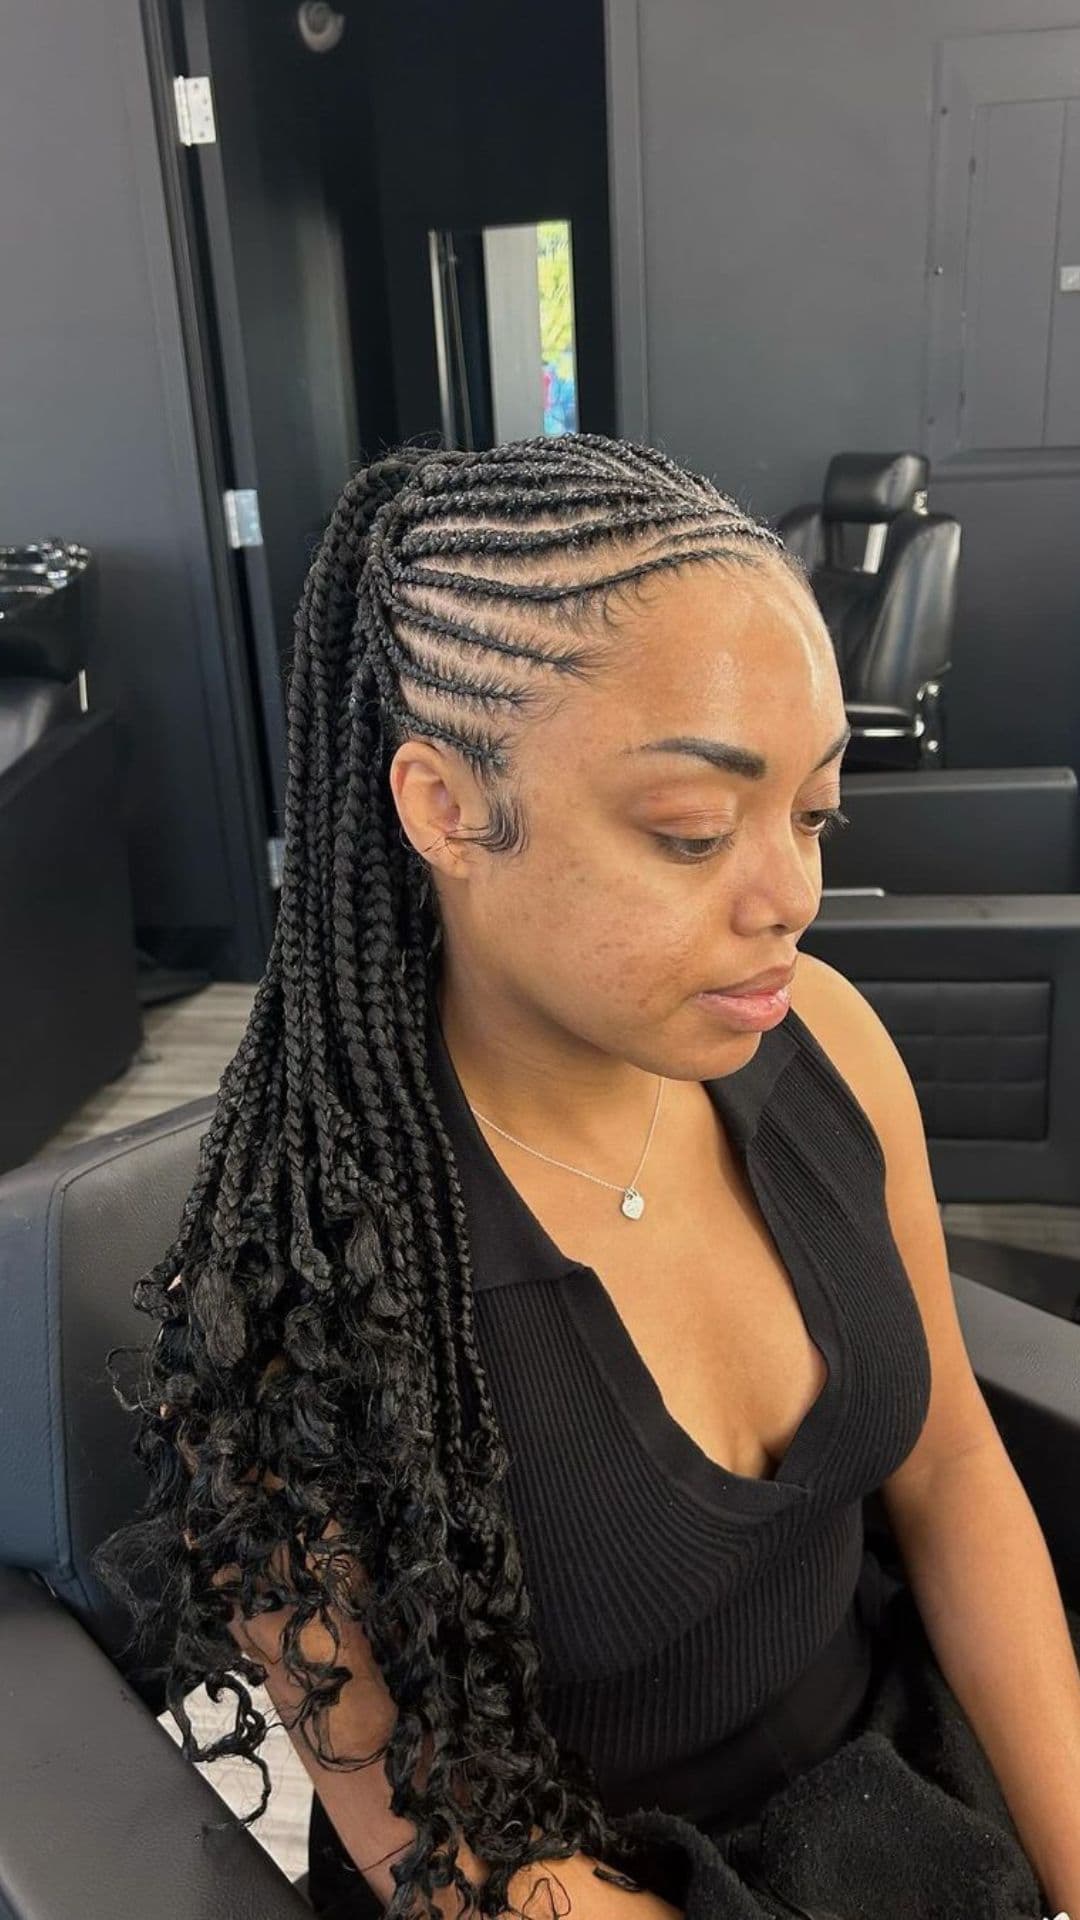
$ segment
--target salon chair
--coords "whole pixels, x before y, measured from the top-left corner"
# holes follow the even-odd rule
[[[938,1202],[1080,1207],[1080,799],[1074,769],[1049,767],[841,775],[842,802],[851,824],[824,844],[822,910],[800,940],[800,948],[825,960],[857,985],[889,1030],[913,1079],[925,1128]],[[1067,1318],[1080,1320],[1080,1260],[1047,1250],[1030,1251],[945,1230],[950,1261],[969,1277]]]
[[[928,461],[918,453],[842,453],[829,461],[822,502],[793,508],[776,523],[787,548],[801,559],[832,639],[852,733],[846,763],[853,769],[885,771],[945,764],[945,720],[941,683],[950,666],[961,530],[956,519],[927,512]]]
[[[91,1550],[140,1506],[143,1488],[127,1417],[114,1398],[103,1365],[110,1347],[146,1344],[154,1324],[131,1305],[132,1286],[172,1242],[215,1102],[211,1096],[60,1152],[47,1153],[0,1179],[0,1675],[0,1913],[13,1920],[117,1920],[117,1915],[153,1915],[155,1920],[284,1920],[310,1912],[301,1881],[292,1884],[251,1834],[236,1828],[204,1835],[203,1827],[228,1818],[223,1802],[156,1719],[166,1708],[159,1680],[133,1662],[125,1613],[102,1590],[90,1567]],[[1039,1514],[1068,1604],[1080,1601],[1080,1531],[1074,1493],[1080,1477],[1080,1329],[954,1272],[952,1282],[969,1352],[988,1404]],[[889,1565],[887,1520],[877,1494],[865,1502],[868,1537]],[[169,1642],[170,1621],[163,1605],[159,1645],[146,1658],[150,1668]]]
[[[907,772],[849,771],[846,757],[841,766],[841,802],[849,824],[822,843],[822,870],[825,889],[877,886],[898,894],[1080,893],[1080,791],[1075,770],[1069,766],[1028,766],[997,768],[931,768]]]
[[[89,709],[85,669],[92,563],[86,549],[53,542],[21,548],[0,548],[0,1172],[19,1165],[40,1149],[86,1099],[126,1067],[142,1039],[129,875],[120,790],[116,717],[109,709]]]
[[[819,916],[799,941],[801,950],[824,959],[856,985],[887,1027],[912,1078],[925,1127],[931,1171],[938,1203],[1080,1208],[1080,894],[914,895],[824,893]],[[1072,1253],[1019,1248],[985,1235],[967,1236],[945,1225],[949,1261],[971,1278],[1074,1322],[1080,1322],[1080,1261]]]

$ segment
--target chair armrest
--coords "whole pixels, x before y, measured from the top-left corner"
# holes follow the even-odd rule
[[[954,1296],[968,1354],[996,1424],[1043,1528],[1066,1602],[1075,1607],[1080,1601],[1080,1524],[1076,1494],[1080,1483],[1080,1326],[956,1273],[951,1274]]]
[[[1022,958],[1026,942],[1053,941],[1054,949],[1073,962],[1080,937],[1080,893],[1002,894],[961,892],[945,894],[889,894],[882,897],[824,898],[818,918],[808,927],[801,943],[809,948],[818,934],[831,945],[843,941],[845,957],[868,978],[880,973],[882,931],[887,931],[890,977],[926,978],[924,937],[929,933],[938,943],[944,964],[938,978],[958,977],[951,956],[961,955],[963,968],[975,967],[974,977],[995,978],[997,956],[982,950],[977,943],[979,934],[991,928],[1007,940],[1012,977],[1043,978],[1046,962],[1044,953],[1034,953],[1026,966]]]
[[[66,1608],[28,1573],[0,1567],[0,1835],[0,1910],[12,1920],[113,1920],[124,1915],[176,1920],[310,1920],[311,1908],[251,1833],[236,1828],[204,1834],[202,1827],[235,1818],[203,1775],[193,1767]],[[261,1775],[251,1767],[252,1805],[261,1793]]]
[[[855,738],[891,736],[898,733],[905,735],[912,733],[915,716],[905,708],[896,704],[859,701],[847,701],[844,707]]]

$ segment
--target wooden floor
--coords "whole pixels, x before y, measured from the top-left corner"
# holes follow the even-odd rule
[[[255,985],[216,983],[187,998],[143,1010],[143,1046],[125,1073],[95,1094],[50,1141],[44,1151],[65,1146],[155,1116],[181,1104],[216,1091],[224,1069],[236,1051],[245,1030],[255,994]]]
[[[254,986],[215,984],[187,999],[145,1010],[144,1044],[128,1071],[89,1101],[41,1151],[47,1152],[131,1124],[217,1090],[223,1070],[239,1045],[254,998]],[[284,1730],[274,1723],[273,1707],[264,1691],[253,1696],[273,1728],[261,1750],[274,1782],[268,1809],[251,1831],[292,1880],[307,1870],[306,1834],[312,1791],[308,1777]],[[1080,1209],[1032,1206],[948,1205],[939,1208],[947,1231],[1080,1257]],[[227,1757],[199,1769],[233,1809],[243,1812],[257,1804],[262,1782],[256,1769]],[[201,1688],[188,1703],[202,1743],[217,1736],[232,1722],[227,1695],[216,1707]],[[177,1742],[180,1732],[167,1714],[160,1723]]]

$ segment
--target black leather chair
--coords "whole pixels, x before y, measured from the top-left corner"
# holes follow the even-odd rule
[[[824,895],[820,915],[800,943],[855,981],[887,1025],[912,1075],[922,1110],[936,1190],[941,1203],[1080,1205],[1080,797],[1073,768],[1051,767],[842,775],[842,797],[851,825],[823,848]],[[945,1227],[952,1265],[976,1280],[1070,1319],[1080,1320],[1080,1259],[1049,1249],[1030,1250]]]
[[[1080,1206],[1080,894],[894,894],[824,893],[819,914],[800,942],[801,949],[822,958],[853,982],[877,1011],[903,1057],[918,1094],[938,1201]]]
[[[39,1150],[85,1099],[126,1067],[142,1039],[129,874],[119,780],[116,716],[109,710],[84,710],[87,608],[85,594],[64,609],[46,596],[59,593],[61,543],[0,551],[0,1172],[18,1165]]]
[[[827,889],[874,886],[898,894],[973,894],[1080,893],[1080,791],[1073,767],[934,768],[905,772],[851,772],[845,759],[841,769],[842,803],[849,822],[845,829],[822,844],[823,883]]]
[[[153,1324],[131,1306],[132,1285],[172,1241],[214,1102],[212,1096],[61,1153],[47,1154],[0,1179],[0,1676],[0,1909],[8,1920],[99,1920],[153,1915],[155,1920],[284,1920],[310,1912],[299,1883],[293,1886],[248,1831],[203,1832],[228,1816],[221,1800],[155,1719],[165,1708],[158,1686],[132,1667],[125,1620],[94,1579],[89,1560],[94,1546],[135,1511],[141,1497],[140,1471],[130,1453],[129,1420],[114,1400],[103,1367],[110,1346],[146,1343]],[[1080,1600],[1080,1533],[1074,1496],[1080,1475],[1080,1330],[954,1273],[953,1284],[969,1353],[995,1419],[1040,1517],[1067,1604]],[[881,1543],[880,1499],[867,1501],[868,1536]]]
[[[1080,807],[1076,774],[1068,767],[856,774],[842,783],[850,827],[824,847],[822,911],[800,944],[853,979],[887,1025],[913,1078],[926,1130],[935,1187],[941,1203],[1080,1205],[1080,1001]],[[982,1221],[977,1236],[945,1224],[952,1265],[973,1279],[1075,1321],[1080,1321],[1080,1259],[1051,1249],[1022,1249],[988,1236]]]
[[[832,638],[853,735],[846,759],[851,769],[884,770],[945,764],[945,736],[941,681],[949,668],[961,535],[957,520],[927,512],[928,461],[918,453],[842,453],[830,460],[821,503],[794,508],[777,522],[786,546],[802,560]]]
[[[243,1830],[203,1831],[231,1818],[209,1780],[187,1763],[157,1718],[166,1708],[160,1685],[137,1670],[126,1647],[130,1624],[90,1571],[91,1549],[135,1511],[142,1497],[141,1471],[130,1452],[129,1422],[113,1395],[103,1365],[110,1346],[146,1343],[154,1324],[131,1305],[133,1281],[161,1254],[176,1231],[182,1202],[194,1176],[198,1145],[214,1106],[212,1097],[61,1153],[47,1153],[0,1178],[0,1667],[6,1704],[0,1719],[0,1909],[6,1920],[102,1920],[153,1915],[155,1920],[289,1920],[311,1909],[258,1842]],[[262,1782],[251,1768],[252,1804]]]
[[[840,792],[850,825],[824,845],[822,910],[799,944],[853,981],[882,1017],[905,1060],[919,1097],[939,1201],[1080,1206],[1080,790],[1072,768],[960,769],[849,775],[844,764]],[[1080,1293],[1080,1268],[1070,1262],[1071,1299]]]

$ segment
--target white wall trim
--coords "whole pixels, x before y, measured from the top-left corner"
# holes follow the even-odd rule
[[[650,442],[649,414],[640,53],[638,0],[604,0],[609,174],[617,432],[621,438]]]

